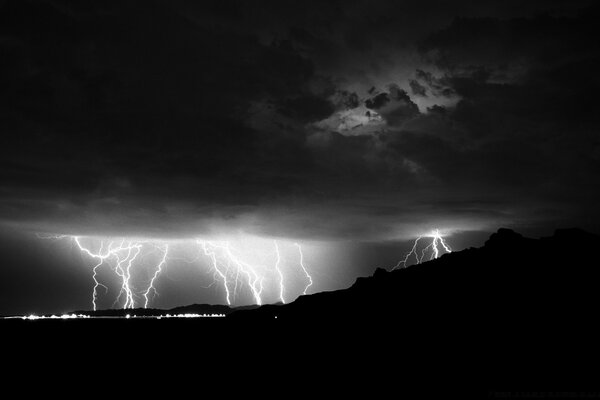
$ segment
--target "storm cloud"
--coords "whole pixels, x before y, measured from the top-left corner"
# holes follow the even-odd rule
[[[433,225],[470,231],[503,225],[542,227],[568,224],[597,229],[600,219],[595,206],[599,199],[600,139],[598,131],[599,52],[593,38],[599,9],[584,2],[533,2],[520,6],[439,2],[429,6],[391,2],[264,2],[261,7],[242,1],[226,1],[208,5],[185,1],[167,1],[101,3],[6,1],[0,3],[0,86],[0,218],[7,224],[43,231],[166,235],[190,235],[230,229],[244,229],[261,234],[305,237],[380,239],[406,237]]]

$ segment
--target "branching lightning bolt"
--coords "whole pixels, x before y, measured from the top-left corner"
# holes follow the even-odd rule
[[[274,241],[275,248],[276,252],[276,261],[275,268],[278,274],[279,278],[279,290],[280,288],[279,295],[280,301],[285,304],[284,293],[284,287],[283,276],[282,272],[279,267],[279,266],[281,259],[279,248],[277,241]]]
[[[228,305],[232,305],[232,298],[236,297],[240,287],[245,285],[250,291],[253,297],[255,304],[260,305],[264,303],[262,295],[266,269],[261,265],[256,265],[242,259],[242,257],[229,241],[215,241],[197,240],[197,242],[202,248],[205,254],[209,259],[215,274],[216,280],[221,281],[226,294],[226,301]],[[282,260],[280,247],[278,241],[274,240],[275,257],[274,270],[277,276],[278,294],[279,302],[286,303],[285,296],[286,289],[285,282],[285,277],[281,267]],[[303,291],[303,295],[307,293],[308,289],[313,283],[312,278],[304,264],[304,257],[301,246],[297,243],[295,243],[300,255],[300,267],[307,278],[308,282]],[[240,276],[246,277],[245,282],[240,280]],[[230,286],[234,286],[232,291]]]
[[[209,257],[212,262],[212,265],[216,273],[220,276],[223,281],[224,288],[226,293],[226,301],[228,305],[231,305],[230,293],[229,289],[228,284],[226,273],[221,270],[214,250],[210,245],[209,247],[209,242],[203,241],[198,239],[197,242],[203,249],[205,254]]]
[[[162,271],[162,267],[166,264],[169,248],[169,244],[165,244],[162,258],[158,265],[156,270],[150,281],[149,285],[147,289],[143,295],[145,299],[144,308],[148,308],[149,300],[148,296],[151,289],[155,295],[159,295],[154,285],[154,283],[159,275]]]
[[[96,303],[97,299],[97,290],[99,286],[103,286],[107,292],[108,288],[97,280],[97,271],[100,266],[104,263],[107,258],[111,256],[111,250],[112,242],[109,244],[107,253],[103,255],[102,251],[104,247],[104,241],[101,242],[100,250],[98,254],[93,253],[82,245],[79,237],[73,237],[74,241],[81,251],[85,253],[89,256],[95,259],[97,259],[100,261],[93,268],[93,279],[95,284],[93,290],[92,298],[93,310],[96,311],[97,307]]]
[[[131,274],[131,269],[134,261],[141,252],[141,244],[133,244],[130,240],[126,247],[127,253],[126,257],[122,259],[118,258],[117,264],[115,271],[122,280],[122,285],[118,296],[114,304],[117,304],[120,300],[123,293],[125,294],[125,301],[123,305],[123,309],[131,308],[131,309],[135,308],[135,301],[133,295],[133,291],[130,284]],[[127,265],[124,268],[123,265]]]
[[[130,284],[131,276],[131,270],[134,261],[140,253],[142,244],[130,241],[125,244],[125,240],[121,240],[119,244],[115,246],[115,241],[110,241],[104,254],[103,250],[105,247],[104,240],[101,241],[100,249],[98,253],[94,253],[91,249],[84,246],[80,237],[74,236],[72,239],[83,253],[94,259],[98,259],[98,263],[93,267],[93,275],[94,285],[92,299],[93,309],[97,310],[97,291],[99,286],[103,286],[107,292],[108,288],[97,280],[98,269],[106,262],[113,257],[116,261],[115,272],[122,280],[121,288],[118,296],[114,304],[118,303],[124,292],[125,296],[125,302],[122,308],[135,308],[135,302],[132,289]],[[126,253],[124,259],[122,253]]]
[[[234,252],[229,242],[209,242],[211,246],[222,251],[228,262],[234,264],[238,271],[246,275],[248,281],[248,285],[251,291],[257,305],[262,305],[263,302],[261,296],[263,288],[263,278],[256,272],[256,268],[245,262],[238,256]]]
[[[306,276],[308,280],[308,285],[304,288],[303,295],[306,295],[309,287],[312,286],[313,282],[311,275],[308,272],[304,264],[304,258],[302,248],[300,244],[296,243],[295,244],[295,245],[298,249],[300,257],[300,264],[301,268]]]
[[[453,252],[451,248],[445,241],[442,235],[440,234],[439,229],[435,229],[430,234],[417,237],[414,242],[413,246],[403,259],[398,262],[392,269],[393,270],[400,268],[406,268],[412,256],[414,255],[417,264],[422,263],[426,256],[428,251],[430,252],[430,260],[437,259],[440,255],[440,250],[438,245],[442,246],[445,252],[449,253]],[[421,250],[421,255],[419,258],[418,242],[425,237],[432,238],[432,242],[422,249]]]
[[[410,257],[414,254],[418,264],[420,263],[422,258],[420,259],[418,255],[417,248],[419,240],[423,237],[418,237],[415,241],[412,248],[410,252],[406,254],[405,258],[397,263],[393,268],[392,270],[394,270],[398,268],[402,265],[402,266],[406,267]]]

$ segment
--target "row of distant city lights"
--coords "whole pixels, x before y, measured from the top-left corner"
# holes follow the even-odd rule
[[[99,318],[104,319],[108,318],[119,319],[124,317],[99,316],[101,317],[79,314],[64,314],[59,316],[55,315],[47,316],[41,316],[30,314],[31,315],[24,316],[4,317],[4,319],[40,320],[51,319],[60,319],[64,320],[75,319],[82,319]],[[225,317],[225,314],[204,314],[186,313],[184,314],[169,314],[157,316],[141,316],[128,314],[123,318],[128,319],[151,319],[174,318],[218,318]]]

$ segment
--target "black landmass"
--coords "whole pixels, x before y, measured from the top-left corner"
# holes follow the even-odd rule
[[[124,319],[58,321],[15,321],[25,334],[19,340],[36,345],[36,351],[57,348],[83,349],[85,354],[119,354],[115,349],[142,349],[141,358],[148,357],[147,348],[158,359],[158,350],[168,350],[166,355],[214,352],[213,360],[237,360],[243,355],[253,362],[264,360],[271,367],[282,360],[302,360],[311,363],[302,375],[307,377],[314,368],[327,370],[328,363],[340,364],[363,375],[385,376],[392,383],[403,374],[426,380],[427,388],[443,383],[469,387],[500,388],[502,382],[542,383],[597,379],[600,356],[600,334],[598,312],[600,301],[600,264],[597,260],[600,247],[600,236],[577,229],[558,229],[552,236],[535,239],[525,237],[509,229],[499,229],[482,246],[446,254],[437,259],[393,271],[377,269],[371,277],[358,278],[351,288],[302,296],[292,303],[235,308],[218,305],[194,305],[168,310],[114,310],[78,313],[99,316],[186,314],[226,314],[225,318]],[[2,329],[6,344],[17,342],[8,329]]]
[[[229,315],[230,319],[279,319],[287,321],[350,321],[355,320],[372,321],[412,321],[427,325],[454,326],[459,324],[474,325],[487,321],[495,324],[495,329],[516,329],[535,328],[542,324],[581,327],[592,321],[598,307],[600,276],[600,264],[597,260],[600,247],[600,237],[578,229],[559,229],[552,236],[538,239],[527,238],[509,229],[502,228],[492,235],[481,248],[472,248],[443,255],[437,259],[393,271],[377,269],[371,277],[358,278],[351,288],[302,296],[292,303],[284,305],[267,305],[251,310],[240,310]]]
[[[268,305],[252,310],[241,310],[228,315],[229,320],[252,322],[274,320],[295,328],[288,330],[335,359],[347,358],[329,348],[341,348],[351,354],[348,364],[364,359],[356,368],[371,369],[384,386],[398,387],[411,379],[425,382],[424,388],[444,391],[445,385],[457,385],[462,388],[514,387],[515,382],[546,388],[582,387],[582,383],[598,382],[600,353],[600,325],[599,321],[600,289],[599,236],[577,229],[559,229],[551,236],[538,239],[527,238],[509,229],[499,229],[480,247],[446,254],[435,260],[390,272],[379,268],[371,277],[359,278],[349,289],[303,296],[292,303],[278,306]],[[380,365],[389,365],[393,372],[389,381],[382,382],[387,375]]]

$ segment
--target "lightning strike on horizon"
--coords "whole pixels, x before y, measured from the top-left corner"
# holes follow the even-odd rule
[[[108,293],[108,287],[100,283],[97,279],[97,271],[99,267],[103,264],[106,259],[110,254],[110,249],[112,245],[112,242],[110,243],[108,248],[109,252],[104,256],[102,256],[102,250],[104,247],[104,241],[101,242],[100,250],[98,254],[94,254],[89,250],[83,247],[80,242],[78,237],[73,237],[74,242],[76,243],[80,250],[84,252],[93,258],[99,259],[99,262],[93,268],[93,279],[95,284],[93,290],[92,298],[93,310],[96,311],[97,291],[98,287],[102,285]]]
[[[98,270],[105,262],[111,258],[115,258],[115,273],[122,279],[121,288],[119,294],[113,305],[117,304],[124,292],[125,294],[125,302],[122,308],[135,308],[135,302],[130,284],[131,270],[134,261],[141,251],[142,244],[130,241],[125,246],[125,240],[123,239],[118,246],[114,247],[115,241],[110,241],[105,254],[101,253],[105,247],[103,239],[100,244],[100,249],[98,253],[94,253],[91,249],[84,246],[81,241],[81,237],[73,236],[72,239],[81,251],[90,257],[99,260],[97,264],[93,268],[93,275],[94,285],[92,297],[93,309],[97,310],[97,290],[100,285],[108,291],[106,285],[100,283],[97,279]],[[127,252],[123,259],[120,253]],[[135,249],[133,257],[131,250]],[[124,263],[128,266],[123,267]]]
[[[218,283],[222,286],[225,296],[224,302],[231,307],[241,292],[247,290],[253,304],[260,305],[265,303],[264,292],[266,283],[277,287],[277,301],[285,304],[288,290],[286,286],[286,275],[281,267],[287,258],[278,240],[273,240],[274,251],[268,249],[268,243],[258,245],[260,261],[250,257],[247,244],[240,247],[227,240],[214,241],[200,239],[190,240],[199,250],[198,255],[191,259],[174,255],[168,242],[159,240],[109,239],[64,235],[37,234],[40,239],[70,239],[82,254],[96,261],[91,267],[93,284],[92,295],[92,307],[95,312],[98,308],[98,303],[100,296],[99,289],[103,288],[107,295],[109,291],[108,283],[100,279],[101,268],[105,266],[119,279],[119,292],[111,306],[126,309],[134,309],[139,301],[143,301],[143,307],[147,309],[158,294],[156,285],[166,264],[174,260],[190,263],[201,263],[204,256],[208,258],[208,265],[213,273],[213,284]],[[313,284],[313,279],[305,265],[304,256],[301,245],[295,242],[299,256],[299,267],[308,281],[301,292],[304,296]],[[134,285],[138,278],[138,266],[148,265],[152,270],[147,283],[141,291],[136,291]],[[160,254],[157,260],[150,262],[147,258],[154,253]],[[181,246],[188,246],[188,241],[183,241]]]
[[[415,241],[411,250],[409,253],[407,253],[404,259],[400,261],[396,265],[392,270],[394,270],[400,266],[401,264],[405,266],[409,260],[410,256],[414,254],[418,265],[420,261],[417,250],[418,243],[419,241],[422,237],[418,237]]]
[[[413,246],[403,259],[398,262],[392,269],[392,271],[400,267],[404,268],[408,267],[408,263],[412,255],[414,255],[417,264],[422,263],[428,250],[431,254],[429,260],[437,259],[440,255],[440,250],[438,245],[441,245],[447,253],[451,253],[452,251],[451,247],[446,243],[439,231],[439,229],[435,229],[430,234],[417,237],[414,242]],[[421,257],[419,257],[418,246],[418,241],[425,237],[432,238],[432,242],[421,250]]]
[[[158,293],[154,285],[154,283],[157,278],[162,271],[162,267],[166,262],[169,249],[169,245],[165,243],[165,247],[163,252],[163,256],[161,260],[158,265],[156,270],[150,281],[149,285],[147,289],[143,295],[145,299],[144,308],[147,308],[149,302],[148,295],[151,289],[153,291],[155,296],[159,294]]]
[[[205,254],[211,259],[213,268],[218,275],[220,276],[223,281],[224,288],[226,293],[226,299],[227,305],[231,305],[230,294],[229,287],[228,286],[226,273],[222,272],[219,266],[215,252],[207,246],[207,242],[205,241],[197,240],[197,242],[203,249]]]
[[[313,282],[312,277],[308,272],[304,264],[304,258],[301,246],[297,243],[295,243],[295,245],[298,249],[300,256],[300,264],[301,268],[309,281],[303,292],[303,295],[306,295],[309,287],[312,286]]]
[[[236,267],[236,288],[233,295],[236,295],[237,285],[240,272],[246,276],[248,286],[257,305],[262,305],[263,301],[261,296],[263,288],[263,278],[257,272],[257,267],[250,264],[242,260],[240,256],[236,254],[229,241],[207,241],[199,240],[197,241],[204,249],[205,254],[209,256],[212,262],[213,267],[222,280],[227,294],[227,304],[231,305],[229,288],[227,276],[232,264]],[[226,268],[222,268],[223,262],[219,263],[216,251],[220,252],[222,258],[226,260],[227,264]]]
[[[276,240],[274,240],[274,243],[277,257],[276,260],[275,268],[279,276],[279,286],[280,290],[279,297],[281,301],[281,302],[285,304],[284,295],[284,290],[283,275],[279,267],[279,266],[281,259],[279,248],[278,244]]]
[[[135,308],[135,302],[130,284],[131,274],[131,268],[135,259],[137,258],[141,251],[141,245],[137,244],[134,244],[130,241],[127,246],[127,255],[124,259],[117,262],[117,266],[115,270],[118,276],[122,278],[122,285],[118,296],[114,304],[118,304],[123,293],[125,293],[125,301],[122,309],[130,308],[131,309]],[[127,264],[125,268],[123,268],[123,264]],[[134,251],[134,255],[132,257],[132,250]]]

